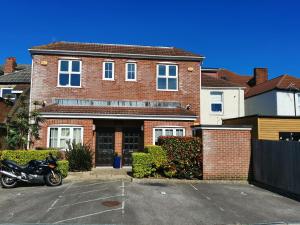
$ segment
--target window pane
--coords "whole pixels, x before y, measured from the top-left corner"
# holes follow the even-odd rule
[[[15,97],[12,93],[12,89],[2,89],[2,98],[14,98]]]
[[[80,74],[71,74],[71,86],[80,86]]]
[[[183,136],[183,129],[176,129],[176,136]]]
[[[168,81],[168,89],[171,90],[176,90],[177,88],[177,79],[175,78],[169,78]]]
[[[60,74],[59,80],[59,84],[62,86],[65,86],[69,84],[69,74]]]
[[[81,141],[81,128],[74,128],[73,131],[73,140],[75,140],[75,143],[80,143]]]
[[[161,129],[155,129],[155,144],[159,143],[158,142],[158,138],[163,135],[163,130]]]
[[[211,111],[214,112],[222,112],[222,104],[214,103],[212,104],[211,105]]]
[[[173,136],[173,129],[166,129],[165,131],[165,135],[168,136]]]
[[[69,148],[68,147],[69,139],[61,138],[60,141],[60,146],[58,147],[65,149]]]
[[[127,79],[131,79],[134,80],[135,79],[135,75],[134,72],[128,72],[128,76]]]
[[[60,71],[68,71],[69,62],[67,61],[60,61]]]
[[[58,142],[57,144],[58,136],[58,128],[50,128],[50,134],[49,147],[55,148],[58,147]]]
[[[80,72],[80,61],[72,61],[72,72]]]
[[[61,136],[65,137],[69,137],[70,135],[70,128],[61,128]]]
[[[105,70],[112,70],[112,63],[105,63]]]
[[[112,71],[111,70],[107,70],[106,72],[105,70],[105,78],[111,79],[112,77]]]
[[[176,67],[178,66],[169,66],[169,76],[176,76]]]
[[[166,89],[166,78],[158,78],[158,89]]]
[[[159,65],[159,70],[158,75],[161,76],[166,76],[166,66],[164,65]]]
[[[211,97],[211,100],[215,102],[222,102],[222,92],[212,92],[210,93]]]

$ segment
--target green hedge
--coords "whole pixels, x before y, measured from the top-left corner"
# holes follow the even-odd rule
[[[167,163],[168,162],[167,157],[166,151],[160,146],[152,145],[149,145],[145,146],[145,152],[150,154],[151,159],[153,164],[154,164],[155,168],[158,169],[164,167]]]
[[[52,153],[53,156],[59,159],[60,159],[61,155],[61,153],[57,150],[2,150],[4,151],[0,151],[0,159],[2,160],[6,159],[15,161],[17,164],[24,165],[28,163],[29,161],[34,160],[45,160],[49,153]],[[68,161],[64,160],[60,160],[62,161],[58,161],[58,168],[61,173],[64,177],[66,177],[69,169],[69,166]]]
[[[154,170],[153,167],[152,161],[150,156],[148,153],[144,153],[138,152],[132,154],[133,163],[132,166],[133,176],[136,178],[141,178],[150,176]]]
[[[202,142],[200,138],[196,137],[160,137],[158,141],[160,146],[165,150],[167,155],[168,161],[167,166],[165,169],[165,175],[172,177],[184,178],[187,179],[200,178],[202,175]]]

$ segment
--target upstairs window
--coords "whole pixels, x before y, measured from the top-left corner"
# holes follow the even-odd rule
[[[126,81],[134,81],[138,80],[136,78],[137,68],[136,63],[126,63]]]
[[[68,147],[68,143],[72,144],[74,140],[76,144],[77,143],[82,143],[83,133],[83,128],[81,127],[50,127],[49,130],[48,138],[49,142],[48,146],[51,148],[67,149]]]
[[[178,89],[178,66],[176,65],[169,65],[159,64],[157,67],[157,90],[173,91],[177,91]]]
[[[103,80],[114,80],[114,62],[104,62],[103,65]]]
[[[223,92],[212,91],[214,92],[210,92],[211,104],[211,112],[217,114],[222,114],[223,112]]]
[[[81,61],[75,60],[59,60],[59,86],[66,87],[80,87],[81,85]]]
[[[5,99],[14,99],[15,97],[14,93],[13,95],[12,92],[12,88],[1,88],[1,92],[0,95],[1,93],[0,97],[4,98]]]

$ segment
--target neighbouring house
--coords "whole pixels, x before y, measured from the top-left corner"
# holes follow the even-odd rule
[[[277,116],[255,115],[248,116],[237,118],[223,120],[223,124],[228,125],[252,125],[252,138],[264,140],[272,140],[295,141],[300,141],[300,117],[290,116]]]
[[[27,89],[30,88],[31,72],[31,65],[23,64],[17,64],[16,59],[15,57],[8,57],[4,65],[0,67],[0,74],[2,74],[0,77],[0,97],[5,98],[5,99],[9,98],[14,101],[15,99]]]
[[[122,154],[123,165],[131,165],[131,152],[142,150],[144,145],[155,144],[159,136],[165,135],[186,136],[192,136],[192,126],[200,123],[200,81],[202,56],[174,47],[161,47],[126,45],[93,44],[89,43],[57,42],[28,49],[32,56],[31,110],[38,109],[45,120],[40,131],[40,139],[34,143],[34,147],[49,147],[65,149],[68,141],[83,142],[90,145],[95,155],[95,166],[112,166],[114,153]],[[33,102],[42,103],[43,107],[39,108]]]
[[[221,79],[216,76],[212,76],[202,73],[201,78],[201,103],[200,110],[201,120],[201,124],[206,125],[222,125],[222,119],[240,117],[244,116],[244,95],[245,85],[237,84],[227,80]]]
[[[6,147],[5,144],[5,138],[7,133],[6,131],[7,129],[6,124],[7,120],[7,116],[11,110],[13,106],[13,102],[10,101],[6,99],[0,97],[0,149],[2,149]]]
[[[256,114],[272,116],[300,116],[300,79],[292,76],[287,75],[283,75],[276,78],[269,80],[266,78],[265,82],[263,82],[250,88],[245,95],[245,115],[252,115]]]

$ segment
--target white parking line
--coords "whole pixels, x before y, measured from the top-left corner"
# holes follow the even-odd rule
[[[122,195],[113,195],[115,196],[110,196],[98,198],[84,201],[78,202],[71,204],[67,204],[51,208],[53,209],[65,207],[72,206],[74,205],[86,203],[96,201],[102,200],[110,198],[118,197],[122,197]]]
[[[194,189],[197,191],[198,191],[198,187],[197,189],[193,184],[190,184],[193,188]]]
[[[124,215],[125,211],[125,203],[124,199],[125,195],[125,189],[124,182],[122,179],[122,187],[121,185],[122,189],[122,215]]]
[[[75,186],[73,186],[73,190],[75,188],[80,188],[90,186],[101,184],[105,184],[110,183],[120,182],[122,180],[112,180],[114,181],[100,182],[90,184]]]
[[[106,210],[94,213],[84,215],[76,217],[71,218],[58,221],[57,221],[52,224],[57,224],[72,220],[83,218],[96,215],[101,214],[108,212],[120,210],[122,210],[122,208],[118,208],[114,209]]]
[[[62,196],[60,197],[64,197],[75,196],[85,194],[95,192],[106,190],[108,190],[108,189],[106,186],[100,189],[92,190],[78,193],[70,194]]]

